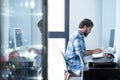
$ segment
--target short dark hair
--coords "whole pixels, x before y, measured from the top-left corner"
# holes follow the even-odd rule
[[[42,27],[43,25],[43,20],[41,19],[37,24],[38,27]]]
[[[93,27],[94,25],[92,21],[90,19],[86,18],[82,20],[79,25],[79,28],[83,28],[86,24],[87,27]]]

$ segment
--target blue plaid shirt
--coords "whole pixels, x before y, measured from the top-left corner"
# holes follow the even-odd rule
[[[82,68],[82,65],[81,61],[78,55],[81,55],[83,57],[85,55],[86,45],[85,47],[84,35],[82,34],[78,31],[77,31],[73,33],[70,38],[68,44],[65,55],[65,59],[69,70],[73,72],[75,74],[79,75],[81,70],[82,70],[83,66]]]

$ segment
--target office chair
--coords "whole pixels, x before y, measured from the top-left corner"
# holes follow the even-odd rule
[[[79,80],[82,80],[82,73],[81,75],[77,75],[68,70],[67,63],[66,65],[65,57],[62,51],[61,52],[62,56],[65,67],[65,68],[64,72],[65,70],[64,76],[64,80],[68,80],[73,77],[80,77],[81,79]]]

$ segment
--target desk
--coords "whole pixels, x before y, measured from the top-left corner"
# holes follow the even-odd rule
[[[29,60],[23,61],[15,61],[11,60],[13,61],[8,61],[6,62],[8,67],[11,72],[10,76],[7,78],[10,80],[12,80],[13,76],[15,78],[13,79],[20,80],[37,80],[38,76],[39,78],[39,73],[42,68],[40,67],[33,67],[33,61]],[[41,76],[40,78],[42,78]]]
[[[94,64],[94,62],[89,62],[88,66],[88,70],[83,71],[83,80],[120,80],[120,69],[116,63],[115,62],[113,66],[104,66],[106,67],[100,66],[93,66],[97,64]]]

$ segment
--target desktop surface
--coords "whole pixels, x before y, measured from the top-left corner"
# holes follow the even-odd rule
[[[93,55],[87,56],[84,57],[85,62],[88,62],[86,63],[90,62],[99,63],[103,63],[114,62],[114,55],[112,54],[108,54],[110,55],[102,56],[96,56],[98,55],[94,56]],[[101,54],[100,53],[100,55],[101,55]]]

